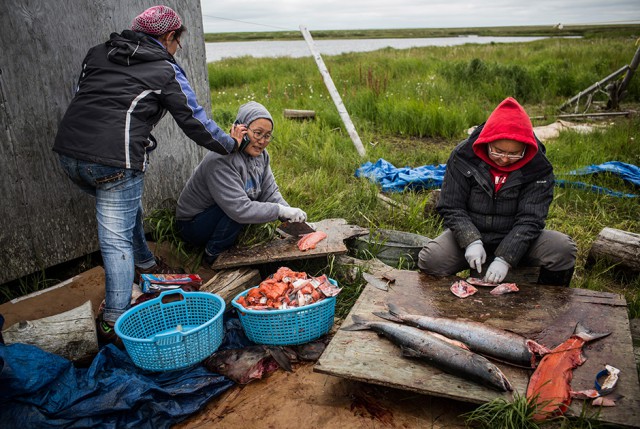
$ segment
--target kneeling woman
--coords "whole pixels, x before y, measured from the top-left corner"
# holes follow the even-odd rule
[[[252,101],[241,106],[236,117],[236,122],[247,126],[248,145],[241,151],[224,156],[211,152],[206,155],[194,172],[180,195],[176,214],[178,231],[183,239],[190,245],[205,248],[204,262],[211,265],[220,253],[233,245],[244,225],[265,223],[279,219],[283,221],[298,222],[306,221],[306,213],[298,208],[292,208],[281,195],[270,167],[270,159],[266,148],[272,139],[273,123],[271,115],[263,105]]]

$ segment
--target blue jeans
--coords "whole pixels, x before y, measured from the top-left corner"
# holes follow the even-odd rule
[[[205,248],[205,261],[212,263],[219,254],[233,245],[242,229],[243,225],[231,219],[218,205],[210,207],[197,215],[189,221],[177,220],[177,228],[180,235],[184,241],[193,246]]]
[[[144,184],[144,172],[104,165],[60,155],[61,164],[71,180],[82,190],[95,197],[99,244],[105,271],[105,306],[103,317],[105,321],[115,322],[130,306],[135,267],[149,268],[155,265],[155,259],[146,242],[143,226],[142,196]]]

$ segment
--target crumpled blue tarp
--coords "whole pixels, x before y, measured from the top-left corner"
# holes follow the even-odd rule
[[[610,161],[597,165],[592,165],[576,170],[571,171],[565,175],[579,176],[607,172],[619,176],[621,179],[631,183],[640,188],[640,167],[634,165],[616,161]],[[618,192],[605,188],[577,181],[556,180],[557,185],[563,187],[572,187],[586,189],[596,193],[602,193],[618,197],[625,197],[630,198],[639,197],[640,195]]]
[[[374,164],[368,162],[361,165],[355,172],[355,176],[368,178],[373,182],[382,185],[382,192],[400,192],[406,189],[429,189],[441,187],[446,167],[446,164],[420,166],[416,168],[397,168],[382,158]],[[598,165],[593,165],[569,172],[567,175],[583,175],[607,172],[620,176],[624,180],[640,187],[640,167],[616,161],[611,161]],[[638,195],[618,192],[605,188],[574,181],[556,180],[557,185],[562,187],[569,186],[581,188],[618,197],[638,197]]]
[[[126,352],[111,345],[103,347],[88,368],[75,368],[71,361],[33,346],[24,344],[0,345],[0,427],[25,428],[167,428],[201,409],[207,402],[235,384],[226,377],[210,372],[201,363],[181,370],[156,373],[142,370],[136,367]],[[232,346],[239,341],[231,339]]]
[[[429,189],[441,187],[444,176],[446,164],[430,166],[426,165],[413,169],[409,167],[397,168],[385,160],[381,158],[374,164],[368,162],[360,166],[356,171],[355,176],[369,178],[372,182],[381,184],[383,192],[400,192],[407,188],[412,189]]]

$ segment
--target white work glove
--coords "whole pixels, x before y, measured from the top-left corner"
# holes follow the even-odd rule
[[[306,221],[307,217],[306,213],[302,210],[298,208],[289,207],[279,204],[278,207],[279,211],[278,214],[278,218],[282,221],[286,221],[296,223],[302,222]]]
[[[481,241],[482,240],[477,240],[467,245],[465,252],[465,258],[469,264],[470,268],[475,269],[480,273],[482,272],[482,265],[486,260],[486,252]]]
[[[490,265],[488,269],[484,278],[484,281],[492,283],[501,283],[506,276],[510,266],[506,261],[499,257],[496,257]]]

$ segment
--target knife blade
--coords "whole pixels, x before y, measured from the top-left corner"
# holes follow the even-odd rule
[[[368,282],[367,283],[379,289],[384,291],[388,291],[389,290],[388,283],[383,280],[380,279],[375,276],[365,272],[362,273],[364,279]]]
[[[297,237],[301,235],[307,234],[311,233],[316,232],[316,229],[307,222],[284,222],[280,224],[279,229],[283,232],[289,235]]]

